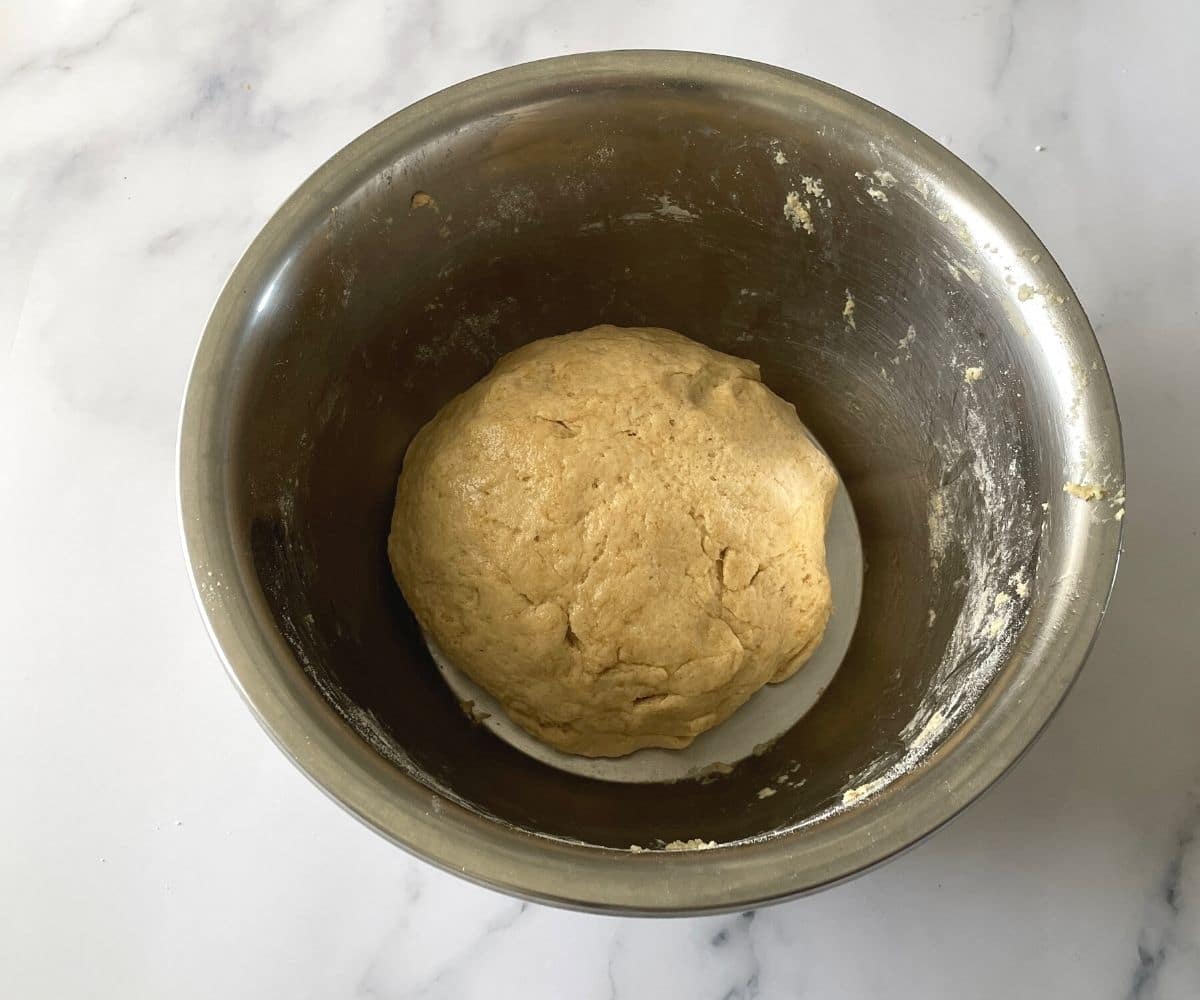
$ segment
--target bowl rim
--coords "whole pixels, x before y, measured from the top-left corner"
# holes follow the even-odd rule
[[[714,87],[761,88],[787,95],[802,104],[818,101],[900,136],[943,171],[988,219],[999,219],[1044,257],[1061,287],[1071,289],[1053,257],[1016,211],[970,167],[909,123],[872,103],[824,82],[767,64],[724,55],[647,49],[572,54],[512,66],[456,84],[391,115],[342,148],[307,178],[271,217],[233,269],[211,311],[189,372],[177,437],[177,480],[180,528],[193,591],[211,641],[237,690],[271,739],[318,788],[377,833],[424,860],[478,884],[538,902],[594,912],[657,915],[727,912],[787,899],[850,879],[905,851],[952,819],[1010,769],[1041,733],[1079,674],[1106,611],[1121,551],[1123,520],[1089,532],[1079,556],[1081,598],[1065,626],[1022,653],[1020,638],[1003,673],[1024,671],[1021,684],[991,682],[973,712],[972,724],[954,732],[911,773],[815,827],[704,851],[634,853],[535,835],[475,812],[410,777],[370,748],[308,681],[278,629],[261,626],[272,618],[251,567],[233,546],[225,463],[217,461],[230,419],[221,389],[232,372],[232,319],[255,274],[312,206],[382,148],[396,148],[430,122],[492,104],[503,96],[585,87],[592,81],[669,79]],[[1090,325],[1072,289],[1065,302],[1049,303],[1074,347],[1099,367],[1083,391],[1094,436],[1105,436],[1114,474],[1125,477],[1120,421],[1106,366]]]

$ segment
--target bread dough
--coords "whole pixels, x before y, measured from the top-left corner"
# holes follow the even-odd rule
[[[799,668],[820,641],[832,608],[823,537],[837,481],[830,462],[808,437],[793,408],[762,385],[757,364],[711,350],[668,330],[601,327],[533,342],[502,358],[489,375],[449,403],[414,437],[400,476],[387,550],[396,579],[424,631],[458,667],[494,696],[517,724],[556,749],[589,756],[619,756],[644,747],[680,748],[730,715],[765,683],[783,681]]]

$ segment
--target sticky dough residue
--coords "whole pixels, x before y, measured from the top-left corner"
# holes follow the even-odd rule
[[[680,851],[703,850],[716,848],[719,845],[714,841],[706,841],[701,838],[693,838],[686,841],[676,840],[666,844],[662,849],[669,852]]]
[[[843,305],[842,315],[847,325],[851,329],[857,329],[856,318],[855,320],[856,303],[854,298],[850,289],[846,289],[844,307]]]
[[[649,851],[681,852],[686,851],[696,851],[713,849],[719,846],[716,841],[708,841],[697,837],[686,840],[675,840],[668,843],[658,842],[659,846],[646,847],[632,843],[627,849],[630,853],[641,853]]]
[[[811,212],[811,202],[802,200],[798,191],[793,190],[787,194],[783,209],[784,216],[791,224],[794,230],[802,230],[810,235],[815,233]]]
[[[897,185],[897,179],[891,172],[884,169],[875,169],[871,175],[856,171],[854,176],[865,183],[865,193],[875,202],[879,204],[885,204],[889,201],[887,190]]]

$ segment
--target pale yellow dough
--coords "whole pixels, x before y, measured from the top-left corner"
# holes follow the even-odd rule
[[[619,756],[644,747],[680,748],[729,716],[765,683],[784,680],[799,668],[820,641],[832,607],[823,538],[837,478],[831,464],[807,436],[793,408],[762,385],[757,364],[716,352],[668,330],[601,327],[530,343],[500,360],[489,375],[445,406],[411,443],[400,477],[388,548],[395,577],[422,627],[452,662],[495,697],[518,725],[559,750],[590,756]]]

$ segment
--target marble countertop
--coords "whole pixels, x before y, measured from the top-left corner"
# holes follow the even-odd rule
[[[1196,47],[1200,8],[1160,0],[1143,4],[847,0],[828,4],[529,0],[449,2],[18,0],[0,10],[0,768],[5,809],[0,839],[0,994],[10,997],[565,998],[1020,997],[1190,999],[1200,995],[1200,661],[1193,636],[1199,599],[1200,266]],[[175,421],[190,360],[206,314],[229,268],[277,204],[319,163],[377,120],[442,86],[507,64],[565,52],[622,47],[692,48],[748,56],[822,77],[888,107],[947,144],[1005,194],[1052,248],[1093,320],[1114,379],[1126,431],[1129,509],[1126,554],[1109,616],[1086,670],[1048,732],[1006,779],[959,819],[896,862],[819,896],[736,916],[652,921],[585,916],[518,902],[446,876],[385,843],[319,793],[274,748],[226,681],[192,601],[177,533],[174,482]]]

